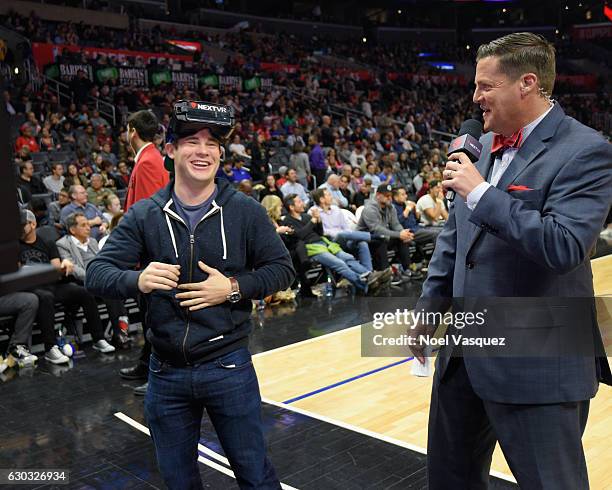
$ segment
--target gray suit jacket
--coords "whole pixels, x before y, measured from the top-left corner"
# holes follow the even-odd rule
[[[487,190],[472,213],[459,196],[455,199],[447,224],[439,236],[417,308],[432,311],[447,311],[451,298],[532,297],[547,297],[556,312],[563,311],[565,297],[593,297],[592,276],[589,257],[612,203],[612,146],[595,131],[566,115],[558,103],[553,108],[529,136],[496,186]],[[474,389],[481,398],[504,403],[556,403],[589,399],[595,395],[599,381],[612,382],[607,358],[594,355],[568,357],[486,357],[465,356],[465,366]],[[516,308],[506,318],[505,328],[519,327],[525,341],[540,342],[543,328],[554,329],[559,318],[547,311],[537,312]],[[476,166],[486,179],[492,164],[491,147],[493,135],[488,133],[481,138],[483,152]],[[580,327],[588,329],[594,343],[602,347],[594,306],[582,316]],[[443,376],[451,354],[451,348],[444,348],[438,357],[437,372]],[[509,190],[508,185],[525,186],[531,190]],[[539,324],[542,319],[549,319],[551,323]]]
[[[61,259],[68,259],[73,262],[74,266],[73,276],[84,284],[86,275],[86,265],[78,248],[72,239],[70,235],[66,235],[56,242]],[[99,250],[98,244],[96,240],[90,237],[88,243],[88,248],[90,252],[97,255]]]

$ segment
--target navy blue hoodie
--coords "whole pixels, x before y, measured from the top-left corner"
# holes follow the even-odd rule
[[[289,253],[276,232],[263,207],[253,199],[237,192],[225,179],[216,179],[218,193],[209,211],[197,225],[193,235],[177,213],[171,195],[174,181],[150,198],[142,200],[132,206],[99,253],[87,266],[86,289],[102,297],[121,298],[135,297],[139,292],[137,284],[140,271],[133,270],[138,263],[143,270],[152,261],[181,265],[179,284],[203,281],[209,276],[198,267],[199,260],[228,276],[234,276],[238,281],[243,299],[235,304],[225,303],[191,312],[180,306],[175,296],[181,290],[175,289],[170,291],[156,290],[144,296],[148,303],[146,323],[149,327],[148,337],[156,354],[162,359],[176,365],[191,365],[217,357],[248,344],[248,338],[251,328],[251,299],[262,298],[290,286],[295,275]]]

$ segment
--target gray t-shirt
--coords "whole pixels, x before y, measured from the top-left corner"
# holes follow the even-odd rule
[[[173,190],[172,193],[172,197],[178,214],[188,225],[191,233],[193,234],[195,228],[199,222],[210,209],[213,201],[216,197],[218,193],[218,190],[215,184],[215,188],[212,194],[207,200],[200,204],[191,206],[186,205],[182,203]]]

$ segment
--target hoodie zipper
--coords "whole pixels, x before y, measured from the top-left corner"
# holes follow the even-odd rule
[[[193,279],[193,267],[194,251],[195,235],[191,233],[189,227],[182,218],[172,211],[168,206],[169,202],[164,206],[163,210],[174,219],[184,225],[190,233],[190,250],[189,271],[189,283],[191,283]],[[190,328],[190,310],[187,308],[187,323],[183,340],[182,345],[183,356],[187,365],[189,365],[189,361],[187,353],[186,344]],[[196,225],[194,229],[194,234],[199,225],[207,218],[216,213],[217,209],[222,211],[222,207],[217,205],[213,200],[213,208],[204,216],[201,219]]]
[[[186,364],[190,364],[187,356],[186,345],[187,338],[189,333],[190,325],[190,311],[191,310],[187,309],[187,324],[183,341],[182,346],[183,353]],[[195,239],[193,234],[190,234],[190,251],[189,274],[189,283],[193,282],[192,281],[193,267],[194,251],[194,245]]]

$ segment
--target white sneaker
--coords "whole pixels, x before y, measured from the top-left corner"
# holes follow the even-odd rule
[[[63,364],[69,362],[69,358],[62,353],[57,345],[54,345],[45,355],[45,360],[53,364]]]
[[[111,345],[104,339],[100,339],[100,340],[94,343],[93,346],[94,349],[103,353],[111,353],[115,351],[115,347]]]

